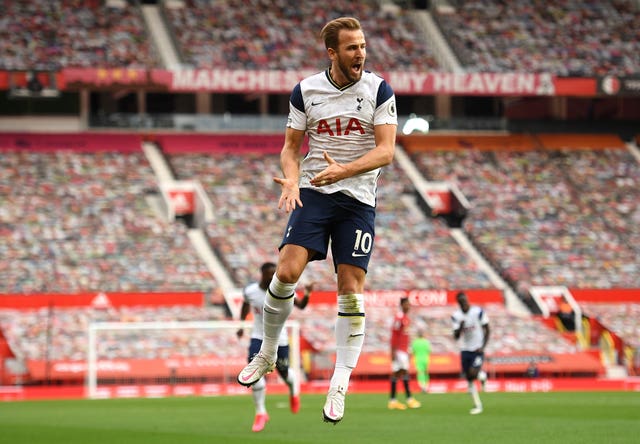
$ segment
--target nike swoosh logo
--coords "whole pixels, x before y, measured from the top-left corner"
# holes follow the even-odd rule
[[[245,377],[241,377],[242,381],[245,382],[251,379],[252,376],[256,373],[257,369],[255,370],[250,374]]]
[[[366,254],[362,254],[354,252],[352,252],[352,257],[362,257],[367,256]]]
[[[331,402],[329,416],[331,417],[335,417],[336,415],[333,408],[333,402]]]
[[[319,105],[325,102],[313,102],[312,100],[311,105],[314,106]]]

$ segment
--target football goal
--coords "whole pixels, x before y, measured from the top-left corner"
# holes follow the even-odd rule
[[[236,382],[236,375],[246,363],[252,322],[247,321],[156,321],[152,322],[101,322],[88,324],[88,345],[86,379],[86,393],[88,398],[134,397],[159,397],[181,395],[208,396],[247,393],[247,389]],[[299,321],[286,321],[285,327],[289,337],[290,353],[290,370],[297,373],[297,384],[301,379],[300,338]],[[266,376],[269,384],[275,386],[284,384],[275,371]],[[241,327],[245,333],[239,338],[236,333]]]

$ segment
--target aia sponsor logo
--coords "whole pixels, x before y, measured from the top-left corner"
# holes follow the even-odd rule
[[[317,133],[320,134],[326,133],[330,136],[347,136],[352,132],[356,132],[363,135],[366,134],[359,120],[355,118],[350,118],[347,123],[339,118],[332,122],[323,119],[318,122]]]

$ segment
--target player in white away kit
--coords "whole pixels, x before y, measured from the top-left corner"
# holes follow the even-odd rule
[[[238,383],[251,386],[265,373],[272,370],[276,357],[277,341],[284,322],[292,310],[294,289],[309,261],[326,259],[330,244],[337,278],[336,361],[323,411],[323,420],[335,424],[343,418],[345,397],[352,372],[356,365],[363,345],[365,329],[363,293],[367,268],[373,248],[377,180],[381,168],[393,161],[397,124],[394,93],[384,79],[364,70],[366,43],[359,21],[353,18],[343,17],[327,22],[321,33],[331,64],[327,70],[302,80],[292,91],[285,140],[281,153],[281,166],[284,177],[275,177],[274,181],[282,187],[278,206],[291,213],[280,249],[276,273],[268,289],[264,309],[264,338],[259,354],[238,374]],[[301,160],[301,148],[306,133],[309,138],[309,153]]]
[[[460,308],[453,313],[452,318],[452,323],[455,340],[458,340],[461,352],[461,365],[469,386],[469,392],[473,398],[474,406],[470,412],[472,415],[482,413],[483,408],[475,382],[476,379],[486,380],[486,374],[482,370],[482,366],[484,359],[484,350],[488,342],[490,331],[488,317],[482,308],[470,305],[467,296],[464,292],[459,292],[456,297]]]
[[[258,352],[262,343],[263,325],[263,310],[267,287],[271,281],[276,269],[276,264],[268,262],[261,265],[261,281],[249,284],[243,290],[243,303],[241,308],[240,319],[245,320],[251,311],[253,315],[253,324],[249,349],[249,362]],[[300,406],[300,400],[294,372],[289,371],[289,345],[286,330],[283,330],[278,341],[276,369],[289,388],[290,408],[293,413],[298,413]],[[266,378],[262,378],[252,385],[252,392],[255,408],[255,416],[252,431],[257,432],[262,431],[269,419],[265,404],[266,392]],[[305,293],[301,299],[294,298],[294,303],[297,308],[304,309],[308,303],[310,293],[314,287],[312,283],[305,286]],[[240,339],[243,335],[244,329],[238,329],[237,335]]]

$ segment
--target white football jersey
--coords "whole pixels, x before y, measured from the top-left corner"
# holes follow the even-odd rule
[[[333,81],[327,70],[303,79],[292,91],[287,127],[307,132],[309,139],[309,152],[302,161],[299,188],[312,188],[319,192],[328,194],[338,192],[342,192],[364,203],[375,207],[376,201],[377,180],[380,173],[380,168],[322,187],[312,187],[309,180],[328,166],[323,156],[323,150],[339,163],[347,163],[361,157],[375,147],[374,126],[385,124],[398,125],[394,92],[384,79],[366,70],[359,81],[340,87]]]
[[[459,308],[452,316],[452,325],[454,331],[460,328],[461,322],[464,321],[464,327],[458,340],[461,351],[474,351],[482,347],[484,336],[483,326],[489,324],[489,319],[484,310],[477,306],[471,306],[466,314]]]
[[[259,286],[259,283],[255,282],[245,287],[243,291],[243,297],[244,301],[250,304],[253,317],[253,325],[251,334],[251,338],[263,340],[263,309],[266,296],[266,291]],[[286,330],[283,328],[278,344],[279,346],[288,345],[288,338]]]

